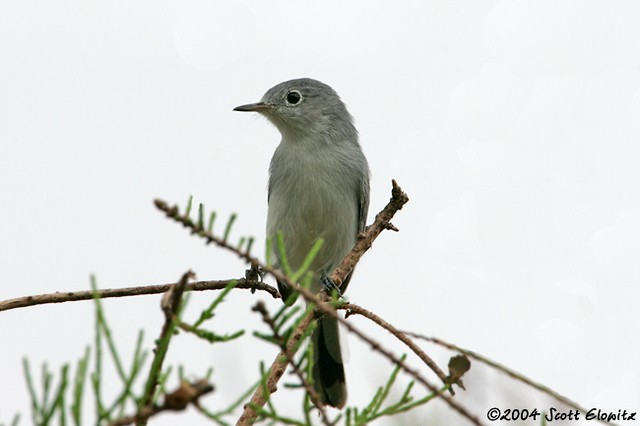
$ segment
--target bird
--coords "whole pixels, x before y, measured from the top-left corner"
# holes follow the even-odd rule
[[[315,243],[321,238],[324,242],[309,268],[313,273],[311,290],[315,292],[336,288],[330,275],[356,243],[358,234],[364,231],[369,206],[370,174],[368,163],[359,143],[358,133],[354,125],[353,118],[337,93],[328,85],[310,78],[299,78],[280,83],[268,90],[259,102],[235,107],[234,111],[257,112],[270,121],[281,134],[281,139],[270,162],[268,188],[267,238],[275,242],[277,234],[281,233],[287,258],[293,272],[298,269]],[[321,316],[311,336],[314,356],[312,371],[313,384],[321,404],[341,408],[346,404],[347,392],[344,365],[340,344],[338,319],[328,316]],[[283,301],[293,303],[290,297],[292,290],[283,282],[277,281]],[[337,290],[343,295],[352,277],[350,273]],[[281,262],[279,251],[271,249],[277,267]]]

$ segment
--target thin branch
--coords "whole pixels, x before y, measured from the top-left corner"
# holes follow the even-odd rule
[[[270,394],[275,393],[277,389],[277,384],[289,365],[289,359],[286,354],[295,353],[309,326],[314,319],[314,313],[310,312],[301,321],[288,339],[286,349],[279,352],[270,366],[268,375],[265,382],[266,389],[259,385],[248,403],[244,405],[244,409],[242,414],[235,425],[252,425],[257,416],[256,408],[264,406]],[[265,396],[265,391],[269,393]]]
[[[123,426],[139,422],[145,422],[151,417],[163,411],[182,411],[190,404],[198,406],[198,401],[200,397],[214,390],[213,386],[206,382],[206,380],[201,380],[191,383],[183,381],[178,389],[169,394],[165,395],[163,404],[159,406],[151,404],[141,407],[136,415],[127,416],[110,423],[109,426]]]
[[[567,397],[548,387],[540,383],[535,382],[522,374],[511,369],[476,352],[462,348],[456,345],[434,337],[430,337],[410,332],[404,333],[415,338],[424,340],[460,353],[485,364],[493,368],[506,374],[516,380],[526,384],[564,404],[585,414],[589,411]],[[610,424],[607,421],[597,419],[603,423]]]
[[[156,345],[149,375],[146,384],[144,394],[140,401],[139,407],[149,406],[152,405],[154,395],[156,391],[162,371],[162,367],[169,345],[171,338],[173,337],[176,326],[176,320],[181,303],[182,296],[189,279],[194,278],[193,271],[188,271],[181,277],[180,281],[169,289],[163,297],[161,305],[165,315],[165,321],[159,337],[156,341]],[[135,422],[138,424],[146,424],[146,418],[142,417]]]
[[[419,371],[408,366],[401,358],[396,356],[390,351],[380,346],[380,344],[367,336],[352,325],[339,316],[329,303],[324,301],[316,306],[316,310],[321,311],[324,315],[329,315],[337,319],[347,328],[350,333],[354,334],[370,345],[372,349],[382,354],[396,365],[414,378],[432,392],[442,399],[452,408],[474,424],[481,425],[480,420],[452,398],[444,393],[445,389],[450,389],[449,379],[445,380],[445,388],[439,389],[429,381],[421,375]],[[300,287],[300,291],[307,300],[309,290]],[[326,294],[321,295],[328,299]]]
[[[408,194],[404,193],[395,180],[392,180],[392,197],[384,208],[376,216],[372,225],[368,226],[364,233],[359,234],[357,243],[333,273],[332,278],[339,287],[342,282],[344,277],[351,273],[357,263],[363,255],[372,245],[374,241],[383,230],[392,230],[398,232],[398,229],[390,222],[396,212],[402,209],[409,200]]]
[[[269,313],[262,301],[258,301],[254,306],[252,310],[261,314],[264,323],[268,325],[273,334],[273,338],[278,342],[282,352],[286,357],[288,362],[292,367],[294,372],[298,377],[314,405],[318,410],[323,424],[330,426],[333,424],[327,416],[326,411],[320,402],[319,397],[317,393],[309,381],[305,378],[303,373],[300,368],[296,365],[293,359],[294,353],[287,350],[287,343],[285,338],[279,332],[274,320]]]
[[[369,319],[388,331],[413,351],[431,370],[435,372],[443,383],[450,384],[447,376],[431,358],[403,332],[399,330],[372,312],[352,303],[347,303],[339,307],[339,308],[347,311],[345,318],[347,318],[353,314],[357,314]],[[450,388],[451,393],[454,394],[453,389]],[[460,386],[462,383],[455,383]]]
[[[476,425],[481,425],[480,420],[443,392],[451,388],[447,382],[445,388],[439,389],[422,376],[419,371],[410,367],[400,358],[396,356],[340,317],[328,302],[328,296],[323,293],[320,301],[316,296],[316,311],[329,315],[337,319],[352,333],[369,344],[373,350],[379,352],[426,387],[433,393],[444,400],[449,406]],[[264,406],[270,394],[275,393],[277,389],[277,384],[289,363],[285,352],[281,351],[276,357],[270,368],[266,383],[266,396],[265,389],[260,388],[256,390],[249,403],[245,405],[243,412],[235,426],[251,425],[257,415],[257,408]],[[299,346],[299,341],[305,336],[305,331],[316,318],[318,313],[310,312],[298,325],[289,339],[287,347],[287,353]],[[299,288],[300,293],[306,298],[314,299],[314,294],[303,288]]]
[[[372,246],[373,242],[383,230],[399,231],[390,221],[398,210],[402,208],[409,200],[408,196],[404,193],[395,180],[392,180],[392,196],[385,208],[376,215],[374,223],[363,232],[358,235],[358,239],[354,247],[346,256],[332,275],[334,282],[339,286],[345,277],[349,274],[365,252]],[[217,237],[194,221],[187,215],[180,215],[178,206],[171,207],[165,202],[157,198],[154,203],[158,209],[164,212],[166,216],[180,223],[191,230],[191,232],[204,238],[207,244],[212,243],[235,253],[253,266],[260,265],[262,272],[268,273],[282,281],[288,281],[287,277],[279,270],[267,265],[261,265],[258,259],[251,256],[249,252],[232,246],[223,238]]]
[[[60,303],[76,301],[91,300],[95,297],[103,299],[105,298],[122,297],[157,294],[164,293],[176,283],[163,284],[100,290],[92,291],[60,292],[22,297],[0,301],[0,312],[8,310],[44,304]],[[237,282],[236,288],[252,290],[252,291],[259,290],[268,292],[273,298],[280,298],[278,291],[272,286],[261,282],[257,279],[251,279],[242,278],[234,280]],[[185,291],[222,290],[234,279],[224,280],[200,281],[187,284]]]

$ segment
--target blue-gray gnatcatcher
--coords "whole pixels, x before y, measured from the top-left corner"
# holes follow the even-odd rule
[[[319,292],[322,286],[331,287],[329,276],[355,244],[358,233],[364,231],[369,202],[369,171],[368,164],[358,142],[358,135],[346,106],[332,88],[316,80],[305,78],[283,82],[268,90],[260,102],[236,107],[235,111],[253,111],[262,114],[279,129],[282,139],[271,160],[268,199],[267,237],[275,242],[277,232],[281,231],[287,256],[292,270],[298,269],[316,241],[323,238],[324,244],[314,260],[310,270],[314,271],[312,290]],[[330,317],[321,317],[312,336],[315,357],[313,372],[314,386],[322,403],[341,408],[345,405],[347,396],[344,368],[340,346],[338,321]],[[284,301],[292,292],[284,283],[277,282]],[[345,291],[351,277],[347,276],[339,291]],[[277,249],[273,254],[278,259]]]

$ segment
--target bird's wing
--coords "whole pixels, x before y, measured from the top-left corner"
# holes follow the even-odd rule
[[[370,190],[369,175],[364,176],[358,192],[358,205],[359,209],[358,214],[358,232],[363,232],[365,229],[369,206]]]

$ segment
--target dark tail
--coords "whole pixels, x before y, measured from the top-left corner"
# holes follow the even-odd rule
[[[347,393],[344,368],[340,345],[338,320],[334,318],[325,316],[318,320],[317,326],[312,335],[312,339],[314,352],[314,362],[312,372],[314,383],[314,387],[322,403],[328,405],[338,408],[344,407],[347,397]]]

